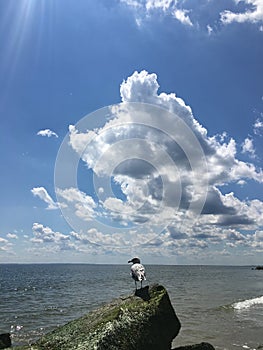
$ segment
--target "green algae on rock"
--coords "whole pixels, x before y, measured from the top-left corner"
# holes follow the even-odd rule
[[[141,290],[137,291],[136,296],[130,296],[117,299],[78,319],[72,321],[64,325],[45,335],[33,345],[24,347],[16,347],[17,350],[92,350],[158,350],[166,350],[171,349],[172,340],[176,337],[179,332],[181,326],[179,321],[172,306],[167,292],[165,288],[159,285],[155,285],[151,287],[146,287]]]

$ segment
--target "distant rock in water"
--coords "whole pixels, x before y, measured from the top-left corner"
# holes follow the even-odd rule
[[[255,270],[263,270],[263,266],[257,266],[251,269]]]
[[[9,347],[11,347],[11,342],[10,333],[3,333],[5,334],[0,334],[0,349],[5,349]]]
[[[169,296],[165,288],[159,284],[149,287],[148,286],[136,291],[136,295],[124,297],[122,297],[97,309],[82,317],[57,328],[52,332],[45,335],[38,341],[34,344],[30,346],[14,347],[18,350],[102,350],[170,350],[174,338],[178,335],[181,325],[172,306]],[[215,350],[210,344],[203,343],[188,347],[177,348],[176,350]]]

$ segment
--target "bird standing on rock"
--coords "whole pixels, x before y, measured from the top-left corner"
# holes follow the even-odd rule
[[[135,286],[137,291],[137,281],[140,281],[141,283],[141,289],[142,287],[142,281],[145,280],[146,280],[146,275],[144,266],[140,263],[140,259],[137,257],[128,261],[128,263],[132,263],[131,268],[131,275],[135,282]]]

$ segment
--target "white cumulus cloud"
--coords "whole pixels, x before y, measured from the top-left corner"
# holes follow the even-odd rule
[[[248,22],[255,23],[263,21],[263,4],[262,0],[234,0],[234,2],[238,5],[239,3],[243,3],[247,5],[247,9],[243,12],[242,13],[234,12],[227,10],[223,11],[221,14],[221,21],[226,24],[232,23],[233,22],[237,22],[241,23]]]
[[[169,250],[173,248],[180,249],[184,246],[191,246],[191,249],[206,249],[208,244],[202,241],[204,237],[212,244],[216,244],[222,232],[228,227],[232,230],[242,227],[245,231],[261,226],[262,201],[237,200],[234,193],[223,194],[220,187],[234,182],[245,186],[247,178],[263,184],[263,174],[261,169],[257,169],[253,163],[244,162],[238,159],[238,152],[235,140],[225,133],[220,137],[211,135],[195,118],[190,107],[174,93],[160,92],[156,74],[144,71],[135,72],[120,84],[121,104],[111,109],[112,118],[107,119],[104,126],[92,130],[80,129],[78,125],[69,127],[69,145],[80,157],[99,179],[109,175],[124,196],[115,198],[111,192],[99,185],[98,190],[100,200],[97,204],[92,197],[73,188],[63,189],[60,195],[69,203],[74,203],[74,213],[80,218],[91,221],[98,216],[113,220],[127,227],[126,232],[128,237],[130,224],[140,228],[144,235],[139,238],[141,243],[159,246]],[[153,225],[166,227],[168,223],[170,228],[157,239],[154,235]],[[252,140],[247,138],[243,145],[243,151],[253,155],[254,149]],[[242,237],[237,230],[235,234],[224,235],[225,240],[233,244],[234,238]],[[207,236],[193,235],[198,226],[206,231]],[[139,232],[133,227],[133,232],[127,241],[133,242],[133,237],[138,237]],[[193,226],[193,218],[200,209],[197,226]],[[120,241],[119,236],[115,236],[116,244]],[[162,108],[157,110],[150,106],[156,106]],[[236,239],[235,241],[246,241],[246,239]]]
[[[32,227],[33,236],[34,236],[31,240],[32,243],[60,243],[64,241],[68,241],[71,237],[69,235],[61,234],[63,233],[53,231],[50,227],[45,226],[39,223],[34,223]]]
[[[53,136],[57,138],[58,138],[57,132],[56,134],[54,131],[53,131],[49,129],[44,129],[37,132],[38,137],[39,136],[47,137],[49,138]]]
[[[33,194],[33,195],[38,197],[46,203],[48,204],[48,205],[47,209],[51,210],[58,209],[58,206],[56,202],[55,203],[49,194],[48,194],[47,190],[43,187],[36,187],[31,190],[31,191]]]
[[[190,19],[188,15],[186,14],[190,11],[185,10],[177,9],[174,12],[174,17],[183,24],[186,25],[193,26],[193,24]]]
[[[9,242],[9,240],[2,237],[0,237],[0,253],[2,250],[2,252],[10,254],[13,254],[13,252],[12,248],[13,244]]]
[[[217,27],[214,21],[215,16],[219,17],[222,24],[229,24],[234,22],[243,23],[248,22],[261,24],[263,21],[263,5],[262,0],[232,0],[232,7],[236,5],[236,11],[232,11],[227,8],[218,10],[218,6],[213,6],[211,1],[209,0],[202,2],[202,6],[196,6],[189,1],[159,0],[120,0],[120,3],[125,4],[135,13],[135,19],[139,27],[141,26],[142,22],[156,15],[171,17],[178,21],[182,24],[193,28],[200,29],[200,24],[205,21],[207,33],[210,35]],[[239,4],[243,4],[244,9],[241,13]],[[258,30],[262,31],[262,25],[260,25]]]
[[[12,239],[18,239],[18,236],[15,234],[9,233],[5,236],[7,236],[7,238]]]
[[[257,118],[255,122],[253,127],[255,128],[253,130],[255,135],[257,135],[262,136],[263,134],[263,119]]]
[[[252,158],[255,158],[255,148],[254,150],[253,140],[250,138],[246,138],[243,143],[242,146],[242,153],[249,153]]]
[[[153,14],[157,12],[162,14],[171,16],[180,22],[185,25],[191,26],[193,25],[189,16],[188,15],[189,10],[182,8],[177,1],[171,0],[121,0],[120,2],[125,4],[143,15],[151,16]],[[136,19],[141,25],[141,20]]]
[[[76,188],[69,188],[63,189],[57,188],[56,190],[57,194],[60,199],[60,205],[70,212],[74,212],[76,216],[86,221],[91,221],[94,217],[94,210],[96,209],[97,205],[92,197],[83,192]]]

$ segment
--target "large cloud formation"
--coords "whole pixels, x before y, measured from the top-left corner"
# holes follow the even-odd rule
[[[109,108],[104,120],[98,120],[99,126],[90,128],[86,118],[70,128],[66,145],[89,169],[93,175],[94,186],[96,194],[89,193],[72,186],[57,189],[60,206],[65,209],[65,217],[71,216],[79,223],[70,234],[70,239],[74,244],[75,249],[80,251],[93,250],[97,252],[105,246],[113,253],[119,252],[132,246],[156,254],[177,255],[199,251],[220,249],[218,254],[225,254],[235,247],[246,249],[254,248],[258,252],[262,251],[263,204],[259,199],[245,200],[238,199],[233,192],[226,193],[222,190],[228,185],[244,186],[248,180],[263,184],[263,172],[252,164],[238,159],[238,148],[233,138],[227,138],[226,133],[215,136],[209,136],[208,131],[194,118],[191,108],[173,93],[158,93],[159,87],[156,74],[150,74],[146,71],[135,72],[120,85],[120,92],[122,103]],[[55,240],[56,234],[40,231],[35,229],[35,241]],[[242,150],[251,153],[252,145],[245,141]],[[95,115],[101,118],[102,111]]]

